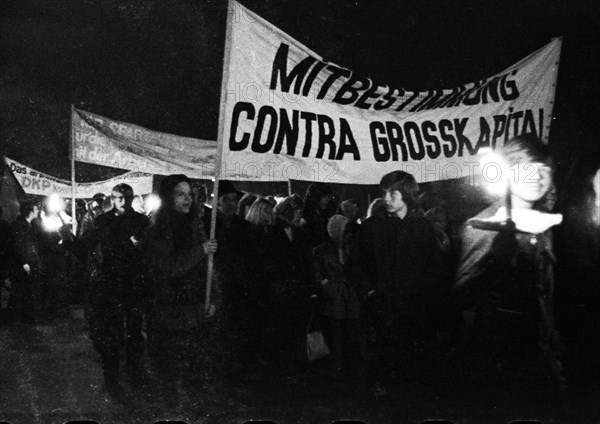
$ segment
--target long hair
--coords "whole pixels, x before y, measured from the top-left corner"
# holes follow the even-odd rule
[[[312,211],[317,209],[317,206],[322,197],[332,194],[332,190],[327,184],[320,182],[313,182],[308,187],[304,201],[304,209],[305,213],[308,211]]]
[[[155,221],[157,226],[170,225],[170,221],[175,217],[179,219],[184,218],[174,210],[174,190],[177,185],[182,182],[188,183],[191,189],[192,185],[191,180],[186,176],[182,174],[174,174],[168,176],[161,181],[159,192],[159,196],[162,204],[156,213],[156,219]],[[184,217],[191,221],[198,216],[198,204],[192,195],[192,203],[189,213],[184,215]]]
[[[265,220],[265,212],[272,216],[274,205],[266,199],[261,197],[259,197],[251,204],[245,217],[247,221],[256,226],[267,226],[270,222]]]
[[[549,147],[538,139],[530,135],[525,134],[514,137],[505,144],[502,149],[502,154],[506,159],[510,166],[521,163],[536,162],[543,163],[549,166],[553,167],[553,163]]]
[[[259,196],[255,194],[251,193],[245,193],[241,198],[238,203],[238,208],[237,213],[241,218],[245,218],[248,212],[246,209],[251,207],[252,204],[257,200]]]
[[[402,194],[402,200],[407,204],[408,214],[415,214],[418,210],[418,201],[419,187],[414,177],[409,173],[402,171],[394,171],[383,176],[379,185],[380,189],[392,191],[397,190]]]

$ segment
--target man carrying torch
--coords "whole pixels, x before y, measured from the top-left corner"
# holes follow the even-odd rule
[[[503,173],[497,183],[502,184],[504,199],[488,208],[466,223],[462,233],[462,251],[453,292],[467,317],[469,367],[488,380],[513,378],[530,380],[540,376],[538,358],[545,358],[545,362],[559,381],[564,400],[564,382],[561,363],[557,355],[558,339],[554,326],[553,299],[554,284],[553,269],[555,262],[550,228],[561,222],[563,216],[548,213],[552,205],[552,164],[548,147],[539,140],[526,136],[518,136],[507,142],[497,160]]]

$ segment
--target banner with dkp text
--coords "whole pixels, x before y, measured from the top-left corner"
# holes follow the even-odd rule
[[[9,168],[23,189],[25,193],[35,195],[49,196],[55,193],[62,197],[68,198],[72,196],[71,189],[71,182],[66,180],[60,179],[38,171],[23,164],[9,158],[5,158],[6,163]],[[144,195],[152,192],[153,184],[153,175],[139,172],[128,172],[122,175],[106,180],[96,182],[76,183],[75,197],[86,199],[92,198],[94,194],[99,193],[110,194],[114,186],[121,183],[129,184],[133,189],[135,195]]]
[[[412,173],[419,182],[458,178],[480,172],[478,153],[484,148],[498,148],[515,135],[530,133],[547,142],[550,127],[561,45],[561,39],[556,39],[505,70],[487,78],[449,89],[417,92],[394,85],[383,84],[326,61],[322,57],[236,2],[231,2],[228,17],[228,30],[221,110],[220,134],[222,145],[221,178],[263,181],[297,180],[363,184],[377,184],[383,174],[400,169]]]
[[[89,163],[134,171],[163,175],[183,173],[191,178],[204,179],[211,179],[214,175],[214,166],[216,150],[216,142],[178,136],[149,130],[139,126],[109,119],[99,115],[73,108],[72,119],[72,134],[76,161]]]

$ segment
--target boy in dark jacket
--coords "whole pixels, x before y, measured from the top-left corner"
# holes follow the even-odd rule
[[[351,275],[357,290],[366,300],[374,345],[379,374],[388,378],[417,376],[424,377],[421,372],[429,372],[431,364],[428,357],[436,338],[436,311],[444,286],[441,273],[442,267],[441,253],[431,224],[418,213],[417,202],[418,186],[413,176],[403,171],[396,171],[382,176],[380,187],[385,194],[386,215],[369,217],[361,226],[357,242],[350,259]]]
[[[119,367],[119,349],[124,336],[128,371],[134,379],[142,376],[143,337],[141,333],[143,313],[149,294],[144,277],[145,271],[142,251],[139,245],[141,238],[149,223],[148,217],[132,210],[133,190],[128,184],[119,184],[113,188],[111,195],[113,208],[96,219],[94,227],[84,234],[81,239],[74,239],[69,231],[60,231],[68,247],[74,248],[79,255],[92,254],[92,261],[89,294],[90,309],[88,315],[90,330],[90,337],[101,356],[106,388],[110,395],[119,395],[120,387],[118,383]],[[122,334],[126,322],[125,335]]]

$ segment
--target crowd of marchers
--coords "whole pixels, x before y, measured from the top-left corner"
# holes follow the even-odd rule
[[[336,203],[329,185],[313,182],[304,196],[263,196],[239,192],[231,181],[219,181],[215,238],[209,238],[212,209],[206,205],[206,189],[181,174],[163,178],[158,194],[162,205],[149,215],[135,210],[136,195],[128,184],[115,185],[110,196],[94,195],[75,235],[68,224],[51,231],[43,230],[36,202],[22,202],[20,216],[10,225],[2,221],[2,270],[4,300],[3,321],[37,322],[59,316],[75,298],[84,305],[91,340],[100,357],[107,393],[119,397],[124,371],[132,383],[143,382],[150,367],[161,378],[166,398],[176,402],[182,383],[216,387],[229,381],[295,378],[314,371],[331,380],[354,379],[373,383],[379,391],[390,390],[396,383],[450,378],[483,381],[521,380],[563,386],[572,369],[580,367],[589,378],[598,369],[581,366],[577,353],[583,337],[596,350],[598,334],[593,331],[600,322],[597,311],[582,317],[590,331],[575,337],[571,318],[564,337],[557,322],[554,269],[558,266],[553,249],[553,227],[538,229],[463,226],[457,239],[447,235],[447,216],[441,204],[424,211],[419,200],[419,187],[412,175],[400,170],[381,176],[381,197],[373,201],[363,216],[352,198]],[[511,203],[515,210],[537,210],[542,218],[552,212],[552,163],[547,146],[535,139],[520,135],[507,143],[501,153],[511,166],[535,165],[535,171],[511,182]],[[330,355],[311,363],[306,356],[306,333],[315,329],[323,331]],[[480,222],[498,215],[505,199],[478,214]],[[206,305],[208,259],[212,254],[214,267],[209,301]],[[84,281],[83,286],[65,288],[66,281]]]

